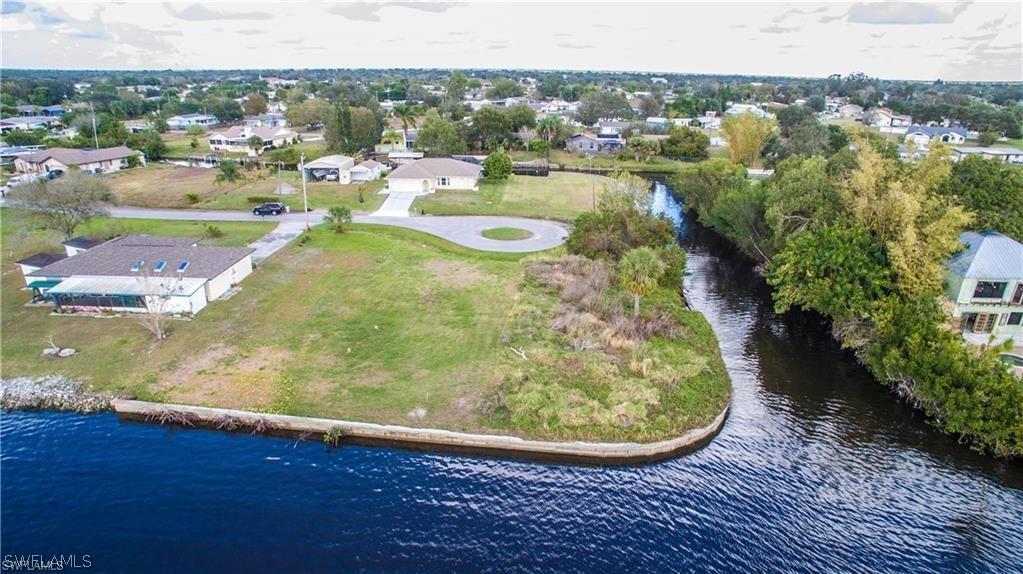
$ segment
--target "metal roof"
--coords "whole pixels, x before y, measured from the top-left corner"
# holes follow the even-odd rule
[[[303,167],[307,169],[347,169],[354,166],[354,158],[347,156],[335,154],[322,157],[312,161],[306,162]]]
[[[967,249],[948,260],[947,269],[959,277],[989,280],[1023,280],[1023,245],[1013,239],[996,232],[991,231],[971,232],[961,233],[959,240]]]
[[[76,276],[64,280],[55,286],[49,289],[48,294],[80,294],[103,295],[157,295],[190,296],[206,283],[206,279],[196,278],[152,277],[112,277]]]

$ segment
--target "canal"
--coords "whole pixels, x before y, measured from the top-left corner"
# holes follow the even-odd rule
[[[895,399],[831,339],[822,318],[807,313],[774,314],[769,291],[750,265],[714,234],[681,216],[679,205],[662,183],[656,183],[655,204],[676,221],[689,261],[686,297],[714,325],[733,384],[733,411],[721,434],[704,450],[669,462],[633,468],[576,467],[354,447],[328,450],[318,443],[122,423],[112,414],[86,416],[51,412],[5,412],[0,420],[3,555],[88,555],[96,572],[276,571],[555,571],[1023,572],[1023,464],[981,456],[931,428],[923,417]]]

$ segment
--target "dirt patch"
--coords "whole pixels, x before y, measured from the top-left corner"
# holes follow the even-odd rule
[[[445,286],[455,288],[468,288],[490,277],[476,266],[466,262],[434,259],[424,263],[424,267],[433,274],[435,278]]]
[[[282,383],[279,371],[290,356],[288,352],[278,349],[262,347],[243,355],[240,350],[220,345],[209,348],[204,352],[193,355],[161,378],[157,389],[164,392],[169,402],[250,410],[266,410],[281,399]]]

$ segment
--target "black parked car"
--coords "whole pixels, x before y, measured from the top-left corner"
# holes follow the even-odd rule
[[[265,216],[266,215],[279,215],[288,211],[284,203],[276,202],[269,202],[258,206],[251,211],[255,215]]]

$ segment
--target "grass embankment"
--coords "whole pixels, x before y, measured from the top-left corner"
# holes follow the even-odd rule
[[[90,383],[95,389],[126,392],[143,399],[482,432],[509,432],[528,437],[644,440],[664,438],[706,423],[719,413],[727,397],[728,383],[710,331],[699,315],[678,308],[676,293],[648,297],[643,308],[662,303],[677,319],[681,336],[672,342],[655,338],[642,345],[631,368],[627,348],[574,350],[570,342],[579,335],[550,329],[558,295],[551,288],[524,278],[522,255],[484,253],[461,248],[434,237],[395,228],[353,225],[343,235],[316,228],[305,245],[293,244],[263,263],[230,300],[214,302],[190,321],[173,321],[169,339],[159,343],[131,318],[53,317],[46,308],[27,308],[20,271],[9,262],[57,239],[4,226],[2,356],[5,376],[64,374]],[[224,224],[221,243],[242,244],[265,230],[259,223]],[[57,345],[79,349],[75,358],[50,360],[38,356],[50,337]],[[196,233],[166,227],[190,222],[135,222],[132,232]],[[643,379],[643,368],[662,378]],[[608,345],[629,345],[609,336]],[[510,347],[525,351],[525,360]]]
[[[285,203],[291,210],[300,212],[303,206],[300,175],[296,172],[283,172],[274,175],[266,171],[243,171],[245,178],[235,183],[214,183],[219,170],[206,168],[186,167],[163,164],[152,164],[147,167],[124,170],[103,176],[126,205],[145,207],[247,210],[254,206],[248,197],[264,197]],[[363,184],[342,185],[335,182],[307,182],[307,190],[310,208],[348,207],[354,212],[370,213],[380,207],[385,198],[377,193],[384,185],[383,179]],[[286,195],[274,195],[281,184],[289,185],[294,192]],[[190,193],[196,194],[196,203],[192,203],[188,197]],[[359,202],[359,188],[362,188],[363,202]]]
[[[604,177],[586,174],[553,172],[547,177],[514,175],[503,181],[482,180],[478,191],[439,191],[431,195],[417,198],[413,205],[413,210],[435,215],[500,215],[529,217],[570,221],[584,211],[592,208],[596,194],[600,193],[608,179]]]

